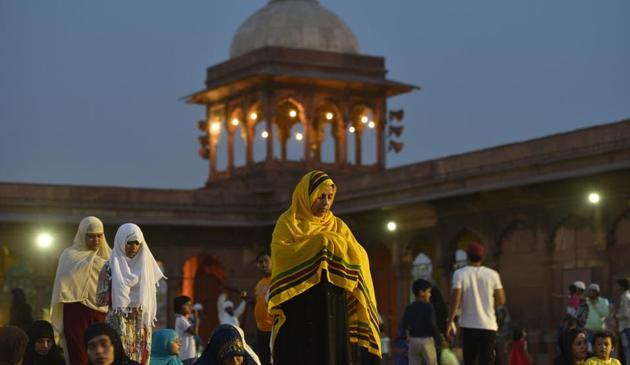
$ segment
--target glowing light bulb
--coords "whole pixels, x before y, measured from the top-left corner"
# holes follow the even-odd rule
[[[289,115],[291,118],[295,118],[297,116],[297,112],[295,110],[291,110],[289,111]]]
[[[600,195],[597,193],[591,193],[588,195],[588,199],[590,203],[595,204],[599,203],[600,201]]]
[[[37,236],[36,242],[37,244],[40,248],[47,248],[51,246],[53,241],[53,237],[50,234],[46,233],[42,233]]]
[[[303,134],[298,132],[298,133],[295,134],[295,139],[298,141],[302,141],[303,139]]]
[[[374,128],[375,126],[375,122],[373,121],[369,121],[368,126],[370,128]]]
[[[396,230],[397,228],[397,224],[395,222],[391,221],[387,223],[387,227],[388,231],[392,232]]]
[[[233,126],[238,126],[239,124],[239,120],[237,118],[233,118],[231,122]]]
[[[217,121],[211,123],[211,132],[213,132],[215,133],[220,131],[221,127],[221,123]]]
[[[356,129],[354,126],[350,126],[348,129],[349,132],[351,133],[355,133]]]
[[[265,130],[266,131],[262,131],[261,136],[262,138],[267,139],[269,135],[269,133]]]
[[[250,119],[255,120],[257,120],[258,116],[256,112],[252,112],[250,115]]]
[[[332,120],[334,115],[332,114],[334,113],[328,112],[325,116],[327,120]]]
[[[361,118],[361,122],[364,124],[368,123],[369,120],[367,116],[362,116]]]

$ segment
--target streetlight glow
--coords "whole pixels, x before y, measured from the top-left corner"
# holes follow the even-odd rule
[[[36,240],[37,246],[43,249],[47,248],[51,246],[53,241],[53,237],[50,234],[46,233],[41,233],[37,236]]]
[[[369,121],[368,126],[368,127],[373,129],[375,126],[375,122],[373,121]]]
[[[233,126],[238,126],[239,124],[239,120],[237,118],[233,118],[231,122]]]
[[[291,118],[295,118],[297,116],[297,112],[295,110],[291,110],[289,111],[289,115]]]
[[[361,122],[364,124],[368,123],[368,117],[366,116],[362,116],[361,118]]]
[[[265,139],[267,139],[269,135],[269,133],[265,130],[261,132],[261,137]]]
[[[397,228],[397,226],[395,222],[391,221],[387,223],[387,230],[391,232],[395,231]]]
[[[217,121],[211,123],[211,132],[216,133],[220,131],[221,127],[221,123]]]
[[[349,132],[351,133],[355,133],[356,130],[354,126],[350,126],[348,129]]]
[[[295,134],[295,139],[298,141],[302,141],[303,139],[303,134],[298,132],[298,133]]]
[[[598,204],[600,201],[600,195],[597,193],[591,193],[588,195],[588,199],[590,203],[594,204]]]
[[[250,119],[255,120],[257,120],[258,116],[256,112],[252,112],[250,115]]]
[[[333,118],[333,113],[329,112],[327,113],[326,114],[326,119],[328,120],[332,120]]]

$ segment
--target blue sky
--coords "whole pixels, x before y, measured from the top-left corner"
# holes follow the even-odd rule
[[[183,103],[179,98],[203,88],[206,67],[227,59],[231,36],[248,16],[267,2],[262,0],[192,0],[84,1],[0,0],[0,181],[170,188],[195,188],[204,185],[208,169],[207,161],[198,157],[196,121],[204,116],[203,108]],[[626,0],[431,1],[321,0],[322,5],[337,13],[355,32],[362,53],[387,57],[388,78],[422,86],[422,90],[389,100],[390,109],[405,108],[404,150],[398,155],[387,154],[387,166],[396,166],[619,120],[630,117],[630,3]]]

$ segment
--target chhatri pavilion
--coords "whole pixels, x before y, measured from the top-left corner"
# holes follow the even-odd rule
[[[230,290],[230,296],[242,289],[251,291],[259,277],[254,264],[257,253],[268,247],[276,218],[289,206],[291,191],[303,174],[312,169],[326,170],[339,187],[333,211],[344,219],[369,254],[379,311],[385,321],[385,333],[394,338],[403,309],[410,300],[410,284],[416,277],[431,277],[448,301],[451,273],[466,261],[463,249],[472,239],[484,243],[488,249],[486,264],[501,273],[512,324],[528,327],[530,350],[541,362],[554,356],[554,332],[564,312],[567,286],[575,280],[598,283],[605,297],[616,299],[615,281],[630,274],[630,119],[387,169],[387,150],[400,151],[402,139],[413,144],[413,136],[401,136],[403,111],[387,110],[388,98],[419,89],[414,85],[386,79],[385,58],[361,54],[356,36],[340,18],[315,0],[272,0],[242,23],[231,42],[228,61],[207,68],[204,88],[184,97],[186,102],[204,108],[201,121],[191,121],[191,128],[199,128],[200,157],[208,160],[208,180],[199,182],[200,189],[153,189],[18,183],[0,183],[0,300],[5,305],[11,287],[23,287],[39,316],[48,304],[59,253],[72,242],[79,220],[91,214],[103,219],[110,244],[119,225],[128,221],[139,224],[169,279],[159,292],[160,325],[172,324],[172,299],[183,292],[203,304],[202,336],[206,337],[217,322],[216,301],[220,286]],[[33,249],[33,235],[43,230],[53,232],[56,244],[44,251]],[[254,334],[253,308],[249,307],[241,322],[247,334]],[[7,313],[0,313],[0,324],[6,323]],[[595,192],[600,199],[586,199]]]

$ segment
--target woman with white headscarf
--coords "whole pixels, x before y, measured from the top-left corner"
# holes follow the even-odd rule
[[[165,278],[150,250],[139,227],[132,223],[126,223],[121,226],[116,233],[114,247],[110,260],[104,265],[99,278],[97,293],[99,303],[110,305],[110,309],[107,315],[107,321],[120,334],[125,352],[130,359],[144,365],[149,363],[153,325],[156,319],[156,291],[160,279]]]
[[[55,330],[60,333],[65,352],[66,362],[70,365],[85,365],[87,358],[83,344],[83,336],[85,331],[91,324],[104,321],[107,307],[97,303],[96,296],[96,291],[99,274],[105,262],[110,256],[111,252],[104,235],[104,229],[102,221],[95,217],[90,216],[81,220],[72,245],[64,250],[59,259],[53,290],[51,305],[51,321]]]

